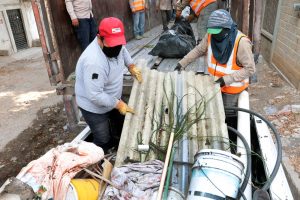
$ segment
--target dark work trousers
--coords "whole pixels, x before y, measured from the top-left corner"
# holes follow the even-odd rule
[[[96,36],[97,32],[96,24],[94,19],[92,16],[90,19],[86,18],[82,19],[78,19],[79,21],[79,25],[78,27],[74,27],[76,34],[76,36],[79,42],[83,52],[87,46],[93,41]]]
[[[239,94],[232,94],[222,93],[222,96],[224,107],[237,107],[238,105],[238,100]],[[233,110],[225,110],[225,113],[226,117],[235,117],[237,116],[237,112]]]
[[[239,94],[232,94],[222,93],[222,96],[224,107],[236,107],[238,106],[238,102]],[[225,123],[233,128],[237,129],[237,111],[229,110],[225,110],[225,117],[226,115]],[[233,142],[234,143],[236,143],[237,139],[237,136],[233,133],[229,132],[229,140]],[[237,150],[236,146],[231,145],[230,147],[233,154],[237,154]]]
[[[168,25],[172,17],[172,10],[161,10],[161,14],[162,18],[163,29],[164,31],[168,30]]]
[[[124,120],[124,116],[120,114],[118,110],[114,109],[112,111],[102,114],[93,113],[80,108],[82,114],[86,122],[89,126],[91,130],[91,132],[93,136],[93,143],[102,148],[103,148],[104,152],[106,153],[108,149],[112,148],[114,146],[118,146]]]

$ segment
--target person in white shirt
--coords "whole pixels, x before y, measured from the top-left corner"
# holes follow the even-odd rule
[[[97,33],[95,19],[94,21],[92,10],[92,4],[91,0],[65,0],[66,8],[69,14],[78,40],[83,51],[84,50],[85,50],[88,45],[93,41],[96,36]]]

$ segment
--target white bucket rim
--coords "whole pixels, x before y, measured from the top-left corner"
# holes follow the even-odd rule
[[[197,163],[198,165],[199,161],[206,162],[204,161],[208,162],[213,159],[214,160],[218,161],[219,162],[224,162],[233,166],[240,169],[240,170],[244,170],[244,164],[240,162],[236,161],[238,160],[228,158],[228,157],[215,156],[207,155],[202,155],[204,156],[199,156],[195,162],[194,161],[194,165],[193,168]]]
[[[198,152],[195,157],[196,159],[192,169],[195,169],[200,167],[205,168],[212,168],[224,171],[233,175],[240,179],[242,179],[244,169],[244,165],[242,161],[236,156],[227,152],[219,150],[218,150],[205,149]]]
[[[203,170],[208,169],[213,169],[225,172],[226,173],[231,174],[237,178],[241,181],[242,179],[242,174],[237,173],[239,172],[228,171],[230,170],[225,170],[221,168],[213,166],[197,166],[192,168],[194,169],[192,170],[196,170],[197,168],[204,167],[202,168]]]
[[[243,162],[242,162],[241,158],[236,155],[232,154],[232,153],[221,150],[215,149],[203,149],[201,150],[197,153],[195,154],[194,158],[195,162],[199,156],[200,155],[204,155],[202,154],[207,153],[207,155],[211,155],[218,154],[223,156],[223,157],[225,156],[230,157],[234,160],[236,160],[236,161],[244,166]]]

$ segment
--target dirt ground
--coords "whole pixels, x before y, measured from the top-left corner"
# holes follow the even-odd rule
[[[60,104],[38,110],[37,117],[29,128],[25,129],[18,137],[7,144],[5,150],[0,153],[0,186],[4,183],[6,179],[12,176],[16,176],[18,174],[22,167],[26,166],[29,162],[36,159],[45,153],[52,148],[65,143],[72,141],[75,137],[81,130],[79,130],[76,132],[70,132],[66,126],[67,121],[62,102]]]
[[[276,127],[280,131],[283,142],[284,149],[284,153],[288,155],[290,162],[297,172],[300,174],[300,149],[299,145],[300,139],[300,107],[297,114],[295,108],[300,105],[300,94],[283,80],[276,71],[268,66],[262,58],[257,66],[257,72],[258,82],[251,85],[249,89],[250,97],[250,104],[251,108],[267,117]],[[5,148],[0,154],[0,186],[8,178],[12,176],[16,176],[22,167],[32,160],[37,158],[46,152],[51,148],[72,140],[78,132],[71,132],[66,129],[67,120],[62,103],[52,106],[46,106],[37,112],[36,118],[30,126],[21,133],[18,137],[7,144]],[[6,120],[2,117],[1,122]],[[1,76],[1,67],[0,69],[0,78]]]
[[[12,55],[13,56],[0,56],[0,132],[0,151],[2,151],[5,145],[20,134],[25,129],[29,126],[36,117],[36,113],[40,108],[54,105],[62,101],[62,97],[56,95],[56,89],[50,85],[49,80],[45,66],[41,48],[31,48]]]
[[[31,48],[17,53],[10,56],[0,57],[0,148],[0,185],[10,176],[15,176],[22,166],[44,153],[44,148],[54,143],[64,139],[68,134],[62,134],[63,127],[67,123],[63,113],[61,104],[50,109],[42,109],[62,102],[62,97],[56,95],[55,87],[50,86],[49,80],[45,66],[41,48]],[[51,129],[51,125],[56,127]]]

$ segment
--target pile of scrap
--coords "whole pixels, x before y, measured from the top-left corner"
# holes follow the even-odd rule
[[[77,179],[73,179],[83,170],[89,170],[85,168],[91,167],[104,159],[104,152],[101,148],[92,143],[83,141],[81,141],[74,143],[66,143],[50,150],[45,154],[36,160],[32,161],[26,166],[21,171],[15,178],[12,178],[7,181],[0,190],[0,199],[5,199],[9,196],[12,199],[66,199],[69,195],[70,185]],[[98,190],[97,195],[98,197]]]
[[[161,178],[163,163],[158,160],[154,160],[144,163],[135,163],[122,166],[114,169],[111,161],[116,154],[104,155],[103,150],[99,147],[92,143],[83,141],[66,143],[50,150],[46,154],[31,162],[21,170],[17,177],[13,177],[7,180],[7,181],[0,190],[0,200],[20,200],[34,199],[49,200],[54,199],[79,200],[116,199],[148,199],[153,196],[159,186],[159,182]]]
[[[174,132],[174,163],[173,174],[178,174],[172,178],[172,185],[182,191],[187,192],[189,182],[188,178],[194,159],[195,154],[202,149],[216,149],[228,151],[229,147],[227,127],[225,123],[225,117],[221,94],[219,85],[215,84],[212,77],[204,75],[197,75],[193,72],[171,72],[165,73],[143,67],[142,71],[144,82],[141,84],[134,82],[128,105],[136,110],[134,115],[128,114],[125,119],[115,164],[116,167],[129,163],[150,161],[156,159],[164,161],[171,133]],[[149,146],[149,149],[144,150],[140,150],[140,145]],[[142,62],[137,65],[145,66],[146,64]]]

